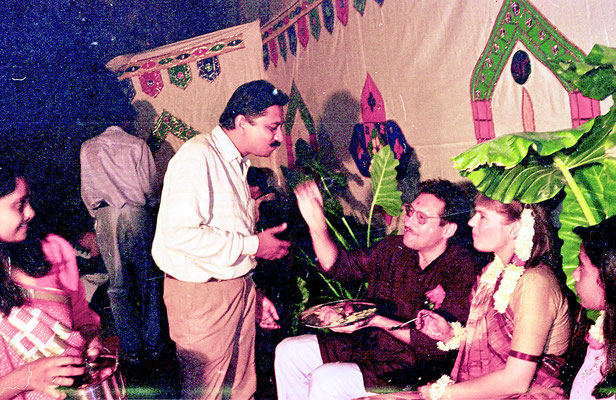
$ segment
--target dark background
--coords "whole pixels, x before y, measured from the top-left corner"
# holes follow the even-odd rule
[[[82,142],[117,122],[129,104],[114,74],[105,69],[105,63],[119,55],[138,52],[233,26],[260,17],[258,8],[269,2],[258,1],[251,5],[245,0],[5,0],[2,15],[0,46],[4,60],[0,63],[0,160],[26,171],[34,193],[33,202],[39,215],[38,219],[63,234],[69,235],[88,219],[80,200],[79,189],[79,148]],[[255,17],[246,16],[247,7],[251,9]]]

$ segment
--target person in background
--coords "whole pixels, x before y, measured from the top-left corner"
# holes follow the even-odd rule
[[[110,126],[102,133],[84,142],[80,150],[81,172],[81,193],[84,204],[95,221],[96,237],[99,249],[109,276],[108,295],[122,353],[122,360],[126,370],[140,370],[144,360],[154,363],[167,356],[164,307],[162,300],[162,275],[155,265],[151,256],[151,249],[153,234],[153,208],[158,202],[158,194],[155,186],[156,172],[152,155],[145,141],[127,132],[132,132],[131,115],[124,115],[124,127]]]
[[[67,396],[57,388],[72,385],[76,377],[85,374],[84,358],[93,361],[100,354],[102,347],[99,335],[100,319],[87,305],[83,288],[80,282],[74,250],[67,241],[56,235],[41,236],[28,227],[35,214],[30,204],[29,186],[23,176],[0,164],[0,399],[62,399]]]
[[[274,236],[286,230],[286,223],[255,233],[255,203],[250,194],[247,178],[250,162],[247,155],[267,157],[280,145],[283,138],[283,108],[289,97],[267,81],[258,80],[243,84],[234,91],[211,134],[200,134],[186,142],[170,161],[164,180],[160,209],[153,246],[153,256],[160,269],[165,272],[164,298],[168,313],[170,336],[175,343],[181,370],[182,398],[218,399],[222,397],[242,400],[253,398],[256,388],[255,353],[255,314],[262,328],[277,329],[278,314],[272,302],[257,292],[252,279],[257,257],[268,260],[280,259],[287,254],[290,243]]]
[[[582,240],[579,257],[580,264],[574,271],[572,276],[576,283],[576,291],[584,308],[602,311],[587,336],[588,348],[584,362],[573,383],[570,399],[583,399],[616,398],[616,255],[616,217],[611,217],[594,226],[588,227],[578,227],[573,230]]]
[[[430,302],[451,320],[465,322],[469,307],[469,297],[476,275],[476,261],[468,250],[457,244],[470,216],[471,202],[461,189],[449,181],[433,180],[421,182],[418,196],[409,204],[405,205],[404,235],[389,236],[366,250],[346,251],[336,246],[329,235],[323,208],[323,199],[317,186],[313,181],[299,185],[295,191],[299,208],[308,226],[320,268],[327,275],[342,282],[367,282],[366,300],[375,302],[379,307],[379,314],[370,319],[342,328],[334,328],[338,333],[334,335],[321,334],[296,336],[283,340],[276,349],[275,372],[279,400],[326,399],[348,399],[365,395],[373,386],[390,385],[390,380],[395,379],[395,384],[405,386],[414,382],[423,382],[450,369],[454,359],[450,354],[437,348],[435,340],[407,325],[402,329],[391,329],[406,320],[412,319]]]

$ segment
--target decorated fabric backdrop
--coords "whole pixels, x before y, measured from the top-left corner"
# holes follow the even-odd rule
[[[107,64],[107,68],[115,72],[131,98],[138,112],[137,127],[146,132],[154,131],[153,135],[162,147],[155,156],[158,168],[163,175],[168,160],[185,141],[199,132],[210,132],[218,123],[218,119],[233,91],[241,84],[254,79],[262,79],[264,75],[259,25],[256,21],[172,44],[141,53],[116,57]]]
[[[274,168],[294,162],[293,145],[297,139],[302,138],[326,151],[358,179],[351,179],[350,187],[358,199],[365,199],[369,191],[367,180],[370,152],[380,145],[397,143],[400,158],[412,147],[419,161],[422,179],[439,177],[460,180],[449,159],[480,141],[513,132],[553,130],[575,126],[607,110],[612,100],[600,104],[574,92],[568,82],[560,81],[543,62],[548,56],[564,60],[577,59],[587,53],[596,42],[616,48],[616,9],[612,0],[507,1],[469,0],[464,1],[434,0],[395,1],[391,0],[309,0],[298,2],[262,27],[263,59],[267,78],[292,96],[287,117],[288,144],[275,152],[271,160],[259,161]]]

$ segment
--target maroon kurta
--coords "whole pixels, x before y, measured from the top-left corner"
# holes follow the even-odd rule
[[[464,323],[468,315],[471,290],[476,278],[476,262],[468,251],[460,247],[452,246],[423,270],[419,267],[417,252],[403,245],[403,236],[392,236],[384,239],[367,251],[340,252],[337,262],[329,272],[329,276],[341,281],[359,280],[368,282],[366,299],[378,303],[380,314],[396,320],[403,321],[414,318],[425,305],[425,293],[441,284],[446,293],[445,300],[438,311]],[[453,364],[452,356],[437,349],[436,341],[411,328],[411,344],[405,344],[381,329],[368,328],[349,334],[318,334],[323,362],[355,362],[361,367],[366,387],[387,384],[383,374],[398,370],[407,370],[419,363],[442,363],[442,374],[449,373]]]

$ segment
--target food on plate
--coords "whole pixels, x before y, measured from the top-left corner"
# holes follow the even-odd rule
[[[376,313],[376,306],[375,304],[354,300],[341,300],[312,307],[303,313],[301,319],[306,326],[318,328],[328,328],[345,326],[368,318],[372,316]]]

